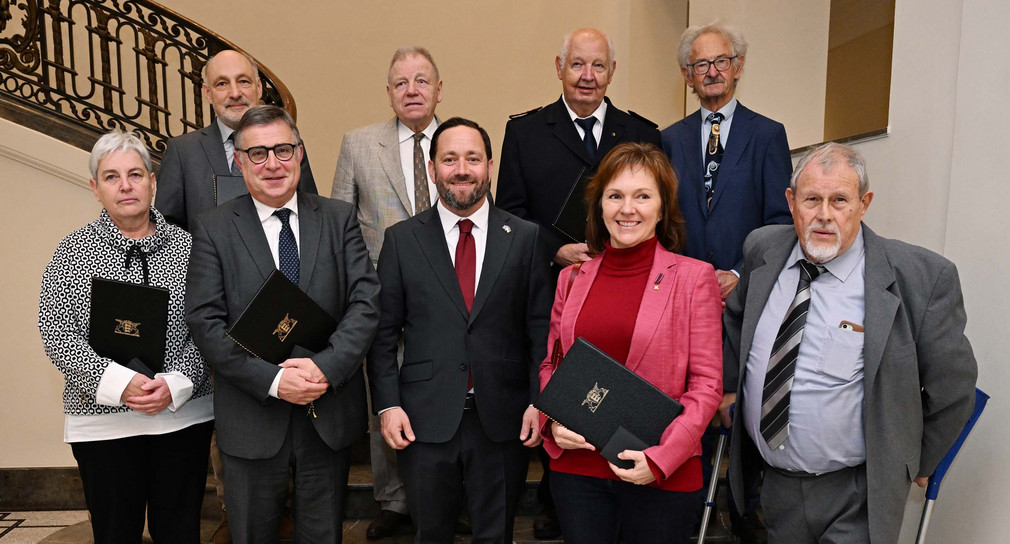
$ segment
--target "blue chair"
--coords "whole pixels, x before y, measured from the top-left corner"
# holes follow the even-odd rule
[[[946,474],[973,427],[982,413],[990,397],[981,390],[976,388],[975,402],[973,412],[958,438],[941,461],[929,479],[925,495],[925,501],[915,544],[925,544],[925,537],[933,507],[938,496],[941,483]]]

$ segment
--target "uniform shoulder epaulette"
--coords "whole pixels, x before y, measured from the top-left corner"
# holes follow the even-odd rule
[[[530,110],[525,112],[510,115],[508,119],[517,119],[539,111],[547,106],[542,106]]]
[[[658,124],[657,124],[635,112],[628,109],[628,114],[637,119],[654,128],[658,128]]]

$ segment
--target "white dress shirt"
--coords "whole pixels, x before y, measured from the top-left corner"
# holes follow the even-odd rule
[[[278,209],[287,208],[292,212],[289,216],[289,225],[293,232],[299,255],[301,247],[300,241],[298,216],[297,192],[280,208],[274,208],[260,202],[253,198],[254,205],[264,231],[275,267],[279,269],[279,236],[283,225],[280,219],[272,214]],[[280,368],[267,392],[271,396],[279,399],[278,390],[283,368]]]
[[[590,116],[596,118],[597,120],[593,127],[593,135],[596,141],[597,147],[599,147],[603,132],[603,126],[605,118],[607,106],[607,102],[603,100],[600,105]],[[580,118],[569,106],[563,98],[562,100],[577,131],[580,139],[584,139],[585,135],[585,130],[574,121]]]
[[[226,161],[230,172],[234,161],[234,156],[235,146],[234,142],[231,138],[231,136],[235,131],[223,123],[219,116],[216,121],[222,136],[222,142],[224,149]]]
[[[481,206],[472,214],[468,217],[461,217],[446,208],[440,200],[437,204],[437,211],[445,236],[450,257],[455,267],[455,253],[459,237],[459,231],[458,222],[463,219],[470,219],[474,225],[471,234],[474,239],[476,254],[475,280],[474,284],[475,292],[479,285],[486,246],[490,204],[486,197]]]
[[[410,215],[413,215],[415,207],[414,172],[413,159],[413,151],[414,147],[413,132],[398,120],[397,127],[399,146],[399,153],[402,171],[405,179],[406,191],[410,204]],[[424,157],[425,175],[427,179],[427,166],[430,159],[430,150],[431,138],[438,125],[437,120],[433,118],[431,122],[422,132],[424,136],[421,141],[421,145]],[[437,199],[437,190],[432,180],[428,178],[429,199],[432,206]]]

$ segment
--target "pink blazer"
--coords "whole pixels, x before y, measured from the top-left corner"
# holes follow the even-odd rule
[[[645,453],[667,478],[690,457],[701,455],[701,437],[722,399],[722,370],[721,305],[720,292],[713,268],[710,264],[669,252],[657,244],[655,257],[634,329],[626,366],[684,405],[684,412],[671,423],[662,436],[660,444],[646,449]],[[576,321],[602,262],[601,255],[582,265],[566,299],[571,267],[565,268],[560,274],[552,313],[548,343],[549,351],[559,335],[565,352],[575,341],[574,332]],[[564,451],[555,444],[544,416],[541,427],[546,451],[555,459]],[[540,367],[540,380],[542,389],[552,376],[551,356],[549,352]],[[657,289],[654,280],[661,272],[664,276]]]

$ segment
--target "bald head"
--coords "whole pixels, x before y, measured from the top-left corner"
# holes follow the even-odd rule
[[[218,53],[205,64],[203,71],[204,82],[203,87],[205,96],[212,106],[217,117],[228,127],[236,128],[244,113],[252,106],[257,104],[262,94],[262,89],[257,66],[252,58],[233,50],[226,50]]]
[[[573,31],[566,36],[563,42],[560,55],[556,59],[556,67],[558,78],[562,81],[564,98],[568,106],[580,117],[590,116],[602,103],[616,67],[615,55],[612,41],[600,30],[593,28],[580,28]]]

